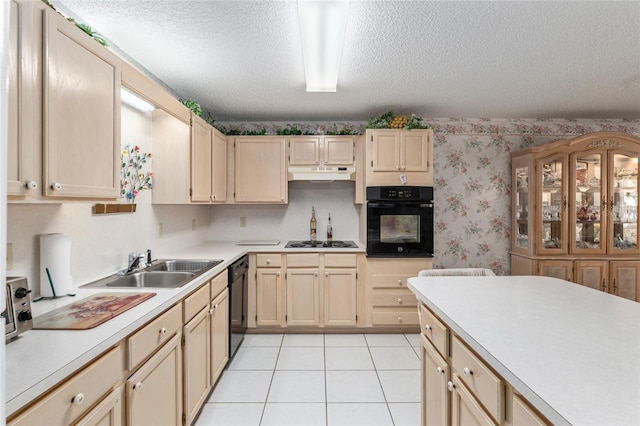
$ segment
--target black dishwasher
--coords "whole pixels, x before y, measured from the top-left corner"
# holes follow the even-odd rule
[[[244,256],[229,266],[228,271],[229,311],[229,324],[230,328],[229,337],[229,358],[232,358],[242,342],[245,333],[247,329],[247,303],[248,281],[248,256]]]

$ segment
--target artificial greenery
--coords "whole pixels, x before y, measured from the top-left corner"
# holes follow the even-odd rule
[[[180,98],[179,101],[188,108],[196,115],[198,116],[202,116],[202,111],[201,107],[198,102],[191,100]]]
[[[276,134],[279,135],[301,135],[304,133],[297,126],[293,126],[293,125],[288,124],[284,127],[286,128],[278,129],[276,130]]]
[[[394,114],[391,110],[378,116],[371,117],[367,123],[367,128],[376,129],[392,128],[391,123],[394,118]],[[402,128],[410,130],[413,129],[423,129],[430,128],[430,126],[423,123],[423,118],[418,117],[413,113],[410,118],[406,122],[406,123]]]
[[[326,129],[325,134],[328,135],[353,135],[357,134],[354,130],[345,126],[340,130],[338,130],[336,125],[335,124],[330,128]]]
[[[74,18],[67,18],[67,20],[73,23],[80,29],[90,36],[99,43],[103,46],[108,46],[108,43],[104,37],[97,32],[92,28],[86,24],[76,22]]]

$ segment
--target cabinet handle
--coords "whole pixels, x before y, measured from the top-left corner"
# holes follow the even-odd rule
[[[60,190],[62,189],[62,185],[60,183],[56,182],[52,184],[51,183],[51,188],[56,191]]]
[[[402,280],[398,280],[398,285],[402,286],[403,285],[403,281]]]
[[[400,298],[397,299],[398,304],[402,304],[403,302],[404,301]]]
[[[454,391],[452,390],[456,387],[455,386],[452,382],[453,381],[448,381],[447,384],[447,389],[450,391]]]
[[[606,280],[607,279],[603,278],[602,285],[602,291],[605,291],[606,289]]]
[[[33,190],[37,188],[38,186],[37,182],[32,180],[28,180],[25,185],[27,189]]]
[[[214,310],[212,307],[209,311],[209,313],[211,316],[212,314],[213,316]]]
[[[327,277],[329,276],[329,273],[327,272],[326,271],[324,275]]]
[[[400,315],[398,318],[398,323],[402,323],[403,321],[403,319]]]
[[[278,270],[276,273],[277,276],[280,276],[281,274],[280,270],[279,272]]]
[[[133,385],[133,390],[136,391],[140,391],[142,387],[142,382],[137,382],[137,383]]]
[[[604,210],[606,210],[607,204],[608,204],[605,196],[603,196],[602,199],[602,205]]]
[[[72,404],[77,406],[81,405],[84,401],[85,397],[83,393],[78,393],[78,394],[74,396],[71,400]]]
[[[428,324],[425,324],[424,328],[426,332],[427,332],[431,331],[432,327]]]
[[[613,282],[613,288],[614,294],[617,294],[617,290],[616,279],[614,279]]]
[[[266,264],[271,264],[271,259],[269,258],[266,259]]]
[[[464,367],[466,368],[463,368],[463,373],[465,377],[470,377],[473,373],[468,367]]]
[[[614,201],[613,195],[612,197],[611,195],[609,206],[610,211],[612,211],[616,204]]]
[[[444,369],[442,367],[438,366],[436,369],[436,370],[438,374],[442,374],[444,373]]]
[[[161,335],[165,335],[167,332],[167,328],[163,327],[159,330],[159,332]]]
[[[563,198],[562,207],[563,205],[563,210],[566,210],[568,203],[566,194]]]

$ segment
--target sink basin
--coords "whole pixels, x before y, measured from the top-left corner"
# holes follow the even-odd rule
[[[178,288],[183,286],[197,276],[218,265],[224,261],[220,260],[176,259],[164,259],[153,261],[150,267],[125,275],[114,275],[92,282],[81,287],[98,288]]]

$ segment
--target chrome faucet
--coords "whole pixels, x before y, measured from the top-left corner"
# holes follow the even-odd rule
[[[124,271],[124,275],[131,273],[139,269],[146,267],[145,260],[145,254],[132,252],[128,257],[128,268]]]

